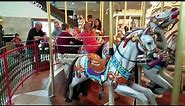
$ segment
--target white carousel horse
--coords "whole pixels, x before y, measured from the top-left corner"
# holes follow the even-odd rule
[[[143,34],[139,34],[141,33],[141,31],[136,31],[135,33],[128,35],[125,39],[125,41],[121,41],[116,47],[116,49],[114,54],[107,62],[96,55],[95,54],[91,54],[78,57],[72,66],[74,65],[74,69],[69,71],[69,75],[74,75],[68,79],[73,81],[69,84],[69,94],[65,101],[69,102],[72,101],[73,90],[74,86],[88,79],[93,79],[91,80],[97,81],[102,85],[109,85],[109,87],[113,86],[114,87],[114,91],[118,93],[118,94],[125,95],[138,99],[142,104],[151,104],[156,105],[157,103],[155,99],[156,96],[154,95],[150,89],[141,86],[135,83],[134,84],[133,78],[134,70],[132,70],[134,67],[137,61],[137,57],[138,53],[139,50],[145,52],[147,53],[145,54],[153,54],[153,58],[157,56],[155,52],[156,45],[154,40],[152,36],[146,34],[146,33],[148,29],[146,29]],[[112,99],[112,91],[113,90],[109,89],[109,103],[113,105],[114,99],[113,97]],[[67,73],[65,69],[65,73]],[[138,34],[141,36],[136,35]]]
[[[168,42],[166,36],[165,38],[165,29],[167,29],[166,31],[168,31],[172,29],[177,22],[178,21],[177,17],[179,14],[179,9],[175,8],[173,8],[171,9],[166,11],[158,14],[158,15],[150,17],[150,20],[147,26],[151,28],[152,30],[150,34],[151,36],[158,35],[156,36],[155,36],[158,47],[159,48],[162,50],[167,50],[168,53],[170,49],[172,47],[174,47],[174,39],[169,39]],[[174,79],[162,71],[164,66],[164,62],[160,61],[159,61],[155,63],[155,66],[150,67],[146,67],[146,63],[144,66],[144,72],[147,77],[152,81],[161,87],[154,90],[155,91],[159,91],[155,93],[160,93],[160,94],[164,93],[164,92],[172,89],[172,87],[171,82],[169,82],[165,79],[169,79],[173,80]],[[109,55],[109,49],[108,51],[109,46],[109,42],[107,42],[104,46],[102,50],[102,56],[103,58],[107,58],[108,53]],[[133,32],[129,32],[125,35],[127,36],[130,34],[134,33],[136,31],[141,30],[139,31],[143,31],[145,30],[140,28],[133,30],[131,31]],[[159,72],[163,73],[164,76],[162,78],[161,76],[159,73]],[[114,51],[116,46],[114,43]],[[171,28],[168,27],[171,26]],[[171,47],[170,45],[171,43]]]
[[[165,37],[165,33],[168,31],[172,30],[174,26],[178,21],[179,9],[177,8],[173,8],[168,10],[151,17],[149,18],[151,18],[149,23],[148,26],[153,29],[153,35],[157,35],[156,38],[156,42],[161,50],[161,51],[168,52],[166,53],[170,56],[170,60],[172,60],[174,58],[174,54],[172,54],[175,46],[176,36],[173,36],[177,31],[171,33],[169,36]],[[161,94],[165,93],[164,92],[172,89],[172,82],[167,80],[168,79],[172,80],[174,79],[163,71],[164,63],[159,62],[154,68],[145,69],[147,68],[145,67],[144,69],[145,75],[153,82],[160,86],[160,88],[158,88],[154,89],[155,92]],[[161,74],[162,72],[163,76],[161,77],[160,73]]]

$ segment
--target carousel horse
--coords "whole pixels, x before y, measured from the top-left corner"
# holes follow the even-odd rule
[[[133,33],[129,35],[116,46],[114,55],[109,58],[108,60],[102,59],[97,55],[95,54],[89,54],[76,58],[72,65],[71,66],[71,70],[68,71],[70,72],[66,72],[68,70],[63,70],[68,74],[68,80],[70,80],[67,86],[68,86],[68,97],[66,98],[66,102],[70,102],[72,101],[73,91],[73,87],[78,84],[88,79],[99,82],[102,88],[104,84],[105,85],[108,85],[110,88],[113,87],[115,92],[122,95],[125,95],[138,99],[141,104],[151,104],[156,105],[157,103],[155,99],[156,95],[152,93],[153,92],[149,89],[137,84],[133,81],[134,76],[134,72],[133,68],[134,68],[137,61],[138,52],[140,51],[145,52],[146,56],[150,56],[151,57],[156,58],[156,61],[159,61],[158,54],[157,56],[156,49],[156,45],[154,40],[152,36],[151,35],[147,35],[148,29],[147,29],[143,32],[140,30]],[[112,98],[113,93],[111,93],[113,89],[109,89],[109,104],[113,103],[114,99],[115,98]],[[103,87],[100,92],[101,92],[100,95],[103,91]],[[149,64],[152,65],[152,63]]]
[[[150,33],[150,35],[155,37],[158,48],[161,49],[161,52],[166,51],[167,51],[167,54],[169,54],[169,51],[172,46],[168,45],[172,43],[174,44],[174,40],[168,40],[168,42],[167,43],[167,39],[165,36],[165,30],[168,31],[172,29],[177,22],[178,21],[177,17],[179,14],[179,9],[175,8],[173,8],[171,9],[154,16],[151,16],[150,19],[149,23],[146,25],[151,28]],[[162,71],[165,66],[165,62],[161,60],[161,62],[159,62],[155,63],[155,67],[147,67],[146,69],[146,64],[142,65],[144,68],[144,72],[145,74],[151,81],[159,86],[159,88],[153,89],[154,92],[160,94],[164,93],[164,92],[172,89],[172,83],[166,80],[168,79],[173,80],[171,77]],[[107,42],[104,46],[102,50],[102,56],[103,58],[107,58],[109,53],[108,49],[109,47],[109,42]],[[136,28],[138,29],[131,30],[131,32],[126,33],[125,37],[126,36],[128,36],[128,35],[133,33],[136,31],[141,30],[139,31],[144,31],[144,29],[140,28]],[[159,73],[159,72],[163,73],[164,76],[162,78],[161,76]],[[118,43],[114,43],[114,51],[117,44]],[[154,88],[154,84],[151,84],[149,86],[151,85],[151,90],[153,85]],[[119,38],[119,40],[121,39],[125,39],[123,38]],[[172,27],[169,27],[170,26]]]
[[[150,17],[150,21],[148,25],[153,30],[153,34],[151,35],[155,35],[156,41],[157,44],[159,49],[161,49],[161,52],[166,52],[166,54],[170,57],[167,61],[166,66],[168,65],[170,60],[174,59],[174,50],[176,38],[175,33],[178,31],[174,31],[168,36],[170,37],[165,37],[165,33],[168,31],[172,30],[177,22],[178,22],[179,9],[177,8],[172,8],[172,9],[165,11],[154,16]],[[165,66],[164,62],[159,62],[161,63],[155,65],[157,66],[153,68],[148,68],[144,67],[144,72],[147,77],[151,80],[151,82],[150,84],[154,87],[151,87],[155,93],[162,94],[166,91],[171,90],[172,88],[172,81],[174,79],[163,71],[163,67],[165,67]],[[153,85],[157,84],[158,86],[158,87]],[[172,80],[171,81],[166,80],[168,79]],[[158,67],[159,66],[161,67]],[[152,83],[154,84],[151,84]]]

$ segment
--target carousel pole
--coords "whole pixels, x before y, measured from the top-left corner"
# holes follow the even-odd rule
[[[109,9],[110,7],[109,14],[109,48],[110,46],[109,51],[109,53],[112,57],[113,53],[113,29],[112,31],[113,27],[112,28],[113,24],[113,3],[111,0],[109,3]],[[112,86],[113,85],[109,85],[109,105],[114,105],[114,90]]]
[[[142,15],[143,5],[143,1],[141,1],[141,10],[140,23],[140,27],[142,27]]]
[[[126,17],[127,5],[127,1],[125,1],[125,5],[124,12],[124,27],[126,24]]]
[[[161,12],[165,11],[164,10],[164,1],[162,1],[161,4]]]
[[[88,2],[86,0],[85,4],[86,8],[86,12],[84,13],[86,13],[85,18],[86,16],[85,20],[88,21],[87,17],[88,15]]]
[[[183,57],[182,59],[183,55],[183,51],[185,43],[184,44],[185,38],[185,32],[184,28],[185,29],[184,25],[185,21],[185,2],[181,2],[180,7],[180,13],[179,26],[179,30],[178,30],[179,32],[177,38],[176,54],[175,55],[175,70],[174,75],[173,86],[172,95],[171,104],[174,105],[178,105],[179,103],[179,98],[180,94],[179,96],[182,77],[182,73]]]
[[[54,73],[53,58],[53,52],[52,43],[51,28],[51,20],[50,15],[51,17],[50,13],[51,15],[51,10],[50,9],[51,3],[49,2],[47,2],[47,6],[48,20],[48,24],[49,38],[49,43],[50,57],[50,67],[51,71],[50,69],[51,75],[51,80],[52,86],[51,90],[52,88],[52,93],[50,97],[54,97],[55,95],[55,90],[54,77]]]
[[[67,2],[65,0],[65,23],[69,22],[67,20]]]
[[[101,30],[103,33],[104,23],[104,2],[102,2],[102,10],[101,8],[102,12],[101,11],[102,15],[101,19],[102,18],[101,22],[102,20],[102,26]]]
[[[118,23],[119,19],[117,15],[116,17],[116,29],[115,34],[117,37],[118,33]]]
[[[102,2],[100,0],[100,12],[99,10],[100,14],[100,17],[99,18],[101,22],[102,20],[101,21],[102,17]]]
[[[143,1],[142,6],[142,19],[141,23],[142,21],[141,26],[144,27],[145,25],[146,13],[146,3],[147,2]]]

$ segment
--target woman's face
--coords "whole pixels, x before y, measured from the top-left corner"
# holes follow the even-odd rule
[[[98,26],[99,26],[99,21],[97,20],[95,20],[95,25]]]

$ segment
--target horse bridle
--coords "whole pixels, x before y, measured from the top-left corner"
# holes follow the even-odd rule
[[[137,46],[136,46],[139,51],[140,49],[138,47],[138,43],[140,43],[142,48],[146,51],[149,51],[145,48],[147,47],[143,44],[139,37],[142,36],[141,35],[138,37],[137,35],[137,39],[134,41],[131,42],[136,42]],[[116,44],[116,49],[121,57],[127,60],[132,62],[136,63],[139,62],[134,60],[128,59],[122,54],[121,53],[119,50],[119,47],[121,43],[120,42],[117,46]],[[133,36],[132,35],[132,37],[133,37]],[[136,37],[136,36],[135,35],[135,37]],[[130,38],[130,40],[131,40],[131,39]],[[122,43],[122,40],[121,41]]]

